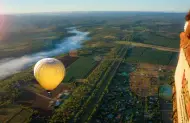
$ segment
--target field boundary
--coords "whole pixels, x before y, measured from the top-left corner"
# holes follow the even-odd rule
[[[164,51],[177,52],[178,54],[179,50],[179,49],[174,48],[166,47],[155,45],[140,43],[125,41],[116,41],[116,44],[127,45],[129,45],[139,47],[151,48]]]
[[[89,109],[86,113],[89,114],[85,117],[87,118],[82,119],[82,118],[77,122],[81,123],[79,122],[85,122],[85,123],[91,120],[91,119],[93,115],[96,111],[96,109],[98,106],[98,105],[101,101],[101,100],[103,97],[105,93],[105,89],[106,89],[108,85],[109,87],[109,82],[111,83],[111,81],[121,62],[121,61],[114,60],[112,63],[112,64],[106,71],[107,75],[106,73],[100,81],[93,93],[94,93],[94,95],[91,100],[92,101],[90,104],[93,103],[94,103],[93,99],[94,100],[96,100],[97,104],[95,103],[93,107],[93,109],[92,107],[90,112]],[[125,47],[124,46],[118,54],[118,56],[122,58],[123,57],[124,57],[127,52],[128,48]],[[99,90],[100,88],[98,87],[103,87],[103,91],[101,92],[99,92]],[[84,114],[83,112],[83,118],[85,115],[84,116],[85,112]],[[85,108],[86,110],[89,108]],[[96,95],[99,94],[99,96]],[[106,81],[107,79],[108,81]],[[88,105],[89,107],[89,103]],[[100,98],[97,98],[98,97]]]

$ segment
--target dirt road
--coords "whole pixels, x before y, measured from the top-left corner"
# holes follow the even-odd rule
[[[172,48],[160,46],[147,44],[141,43],[132,42],[126,41],[118,41],[115,43],[125,45],[130,45],[138,47],[142,47],[151,48],[164,51],[177,52],[179,52],[179,49]]]

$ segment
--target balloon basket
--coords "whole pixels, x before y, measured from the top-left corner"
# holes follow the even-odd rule
[[[52,98],[50,97],[52,97],[52,93],[49,91],[47,91],[48,95],[48,97]]]

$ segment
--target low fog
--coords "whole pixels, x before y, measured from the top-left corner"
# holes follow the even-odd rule
[[[69,37],[64,39],[63,42],[63,43],[56,45],[56,48],[50,51],[45,52],[41,52],[29,55],[27,55],[17,58],[8,58],[0,60],[0,79],[2,79],[18,72],[19,72],[24,69],[28,67],[33,65],[34,64],[39,60],[43,58],[51,57],[64,53],[68,52],[71,50],[77,49],[81,47],[81,43],[86,39],[87,39],[88,32],[82,32],[78,31],[75,29],[74,29],[69,32],[74,33],[77,35]]]

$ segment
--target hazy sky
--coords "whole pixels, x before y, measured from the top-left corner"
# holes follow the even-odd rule
[[[45,12],[64,11],[159,11],[180,12],[187,12],[190,8],[190,0],[0,0],[0,13],[19,13],[40,12]]]

